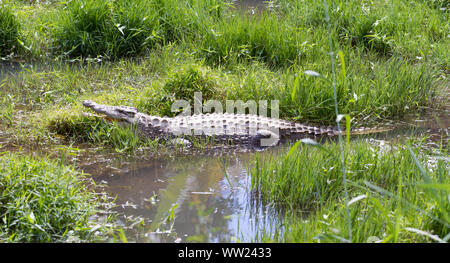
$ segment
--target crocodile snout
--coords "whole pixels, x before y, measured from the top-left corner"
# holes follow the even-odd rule
[[[96,103],[90,100],[86,100],[82,102],[83,106],[91,108],[92,107],[96,104]]]

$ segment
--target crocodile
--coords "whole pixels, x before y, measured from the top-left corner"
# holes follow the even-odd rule
[[[320,137],[333,137],[339,134],[338,128],[330,127],[318,127],[285,120],[255,115],[245,114],[216,113],[196,114],[189,116],[164,117],[147,115],[138,111],[136,108],[127,106],[111,106],[98,104],[90,100],[85,100],[82,105],[98,113],[104,114],[111,119],[117,121],[136,125],[139,135],[147,138],[168,140],[178,144],[190,144],[185,138],[192,136],[202,138],[212,138],[216,142],[230,142],[241,145],[247,144],[258,147],[271,146],[276,145],[282,141],[303,139],[308,138],[314,139]],[[361,128],[351,130],[351,134],[359,134],[364,133],[379,132],[379,129],[373,129]]]

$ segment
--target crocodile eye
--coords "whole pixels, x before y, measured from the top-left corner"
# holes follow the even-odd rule
[[[135,113],[131,111],[123,109],[119,109],[121,108],[117,109],[118,112],[125,115],[134,116]]]

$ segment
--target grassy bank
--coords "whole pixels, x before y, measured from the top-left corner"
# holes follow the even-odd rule
[[[0,227],[0,242],[70,242],[103,241],[107,238],[106,234],[110,228],[109,214],[105,214],[106,221],[92,218],[102,212],[106,212],[110,201],[106,200],[91,190],[92,182],[86,179],[83,174],[71,168],[50,160],[3,153],[0,159],[0,215],[3,221]]]
[[[269,230],[261,234],[263,242],[273,240],[287,242],[339,242],[343,241],[360,242],[426,242],[447,241],[450,237],[450,214],[447,197],[449,181],[448,164],[445,158],[448,148],[432,156],[425,152],[410,151],[405,145],[381,146],[364,142],[351,143],[346,153],[345,164],[347,170],[350,218],[345,213],[344,189],[337,144],[325,144],[322,149],[301,145],[286,152],[263,160],[259,156],[250,170],[253,192],[266,202],[273,203],[279,208],[288,207],[290,212],[299,209],[302,213],[293,213],[286,215],[286,231]],[[351,237],[347,236],[351,225]]]
[[[179,53],[179,47],[161,49],[143,60],[118,62],[102,65],[92,64],[81,67],[76,65],[59,67],[42,71],[23,72],[12,76],[7,76],[2,82],[2,115],[1,121],[13,130],[20,129],[26,138],[45,138],[61,130],[53,124],[59,123],[66,127],[79,129],[77,131],[64,129],[63,135],[77,135],[80,139],[88,137],[102,121],[92,122],[81,116],[83,110],[81,104],[82,100],[89,99],[105,104],[134,106],[147,114],[174,116],[176,112],[171,112],[171,104],[178,98],[190,99],[194,91],[203,91],[203,99],[217,99],[225,104],[225,99],[244,100],[270,100],[275,99],[280,101],[280,114],[282,118],[328,124],[333,122],[332,92],[325,81],[288,69],[279,69],[275,71],[258,62],[237,65],[233,70],[219,69],[208,66],[185,53]],[[355,72],[340,80],[352,86],[348,91],[339,86],[339,106],[342,112],[349,113],[353,118],[353,124],[357,126],[372,126],[373,122],[399,118],[405,114],[427,108],[440,107],[438,101],[440,82],[434,78],[436,72],[424,65],[413,65],[400,61],[393,60],[380,65],[363,75]]]

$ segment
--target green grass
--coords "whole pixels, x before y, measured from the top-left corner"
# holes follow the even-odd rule
[[[20,25],[12,11],[10,7],[0,2],[0,57],[4,57],[9,55],[20,50]]]
[[[54,49],[63,51],[65,56],[91,56],[95,57],[105,55],[108,50],[108,46],[112,39],[108,39],[112,33],[112,29],[115,27],[111,11],[109,1],[89,1],[73,1],[69,2],[66,8],[67,10],[61,16],[61,20],[56,25],[54,36],[55,41],[54,45]]]
[[[444,157],[448,153],[445,148],[438,158],[430,157],[427,153],[414,151],[414,157],[405,146],[399,145],[381,147],[364,142],[352,142],[346,152],[345,164],[347,172],[350,216],[352,228],[352,242],[368,242],[373,239],[385,242],[421,242],[438,241],[412,231],[420,230],[442,239],[449,239],[450,230],[449,203],[447,198],[449,181],[448,164]],[[331,143],[320,148],[304,145],[300,145],[278,156],[274,155],[264,159],[257,155],[254,165],[250,169],[252,184],[252,190],[266,202],[274,203],[279,207],[290,207],[290,211],[296,211],[295,208],[305,212],[302,216],[294,213],[287,215],[286,220],[287,231],[262,232],[263,241],[269,241],[276,236],[276,241],[293,242],[340,242],[346,240],[348,228],[343,197],[344,191],[337,144]],[[426,163],[432,163],[430,167],[421,172],[419,167]],[[416,154],[421,160],[416,162]]]
[[[106,240],[106,234],[110,227],[106,223],[90,218],[105,210],[110,201],[104,200],[90,189],[92,185],[92,181],[87,180],[82,173],[77,171],[72,168],[50,160],[4,153],[0,158],[0,214],[2,221],[0,228],[0,242],[38,242],[97,241]],[[111,222],[109,218],[106,222]]]
[[[330,1],[330,17],[332,25],[332,39],[338,39],[340,44],[344,46],[352,46],[356,48],[375,52],[382,57],[402,57],[409,60],[429,60],[445,69],[449,68],[449,53],[446,47],[449,43],[448,32],[450,26],[448,9],[441,9],[440,4],[430,5],[430,1],[407,1],[397,0],[393,1],[378,0],[374,1]],[[295,24],[304,27],[311,27],[317,29],[325,28],[327,24],[324,18],[324,10],[322,1],[305,0],[301,1],[277,0],[281,14],[287,17],[288,23]]]
[[[199,1],[195,0],[187,1],[164,1],[156,0],[148,1],[138,0],[126,1],[122,0],[108,1],[86,0],[75,0],[67,3],[65,8],[55,23],[53,34],[55,52],[66,57],[103,57],[114,59],[140,55],[144,51],[150,50],[157,44],[163,44],[175,41],[181,41],[186,38],[192,38],[202,27],[201,23],[219,16],[225,4],[221,1]]]
[[[82,57],[104,57],[113,59],[141,55],[153,49],[155,45],[164,45],[175,43],[186,46],[199,56],[215,64],[226,64],[247,60],[260,60],[276,67],[289,65],[321,60],[325,51],[327,38],[322,1],[305,0],[301,1],[280,0],[275,2],[275,8],[257,15],[251,15],[233,10],[226,2],[219,0],[199,1],[195,0],[185,1],[172,0],[168,1],[151,0],[115,1],[78,0],[65,3],[45,3],[38,7],[16,1],[14,7],[19,17],[19,23],[23,24],[29,48],[47,50],[52,46],[55,55],[66,55],[73,58]],[[432,4],[428,1],[377,1],[332,1],[330,8],[332,27],[332,37],[339,40],[337,44],[363,52],[373,52],[384,60],[392,56],[414,61],[428,61],[443,69],[448,69],[448,33],[449,27],[448,10],[442,7],[445,3],[437,1]],[[36,50],[35,54],[44,54]]]
[[[157,98],[160,101],[155,103],[166,105],[160,111],[159,115],[174,116],[177,112],[171,112],[171,106],[176,100],[183,99],[191,102],[191,108],[193,108],[194,94],[196,92],[201,92],[202,96],[202,103],[212,99],[223,100],[223,95],[224,91],[220,83],[220,78],[214,76],[214,72],[204,67],[199,66],[195,64],[187,64],[176,70],[168,73],[167,79],[162,88],[162,97]]]
[[[308,38],[308,33],[289,24],[281,22],[279,17],[270,13],[264,13],[259,16],[247,16],[236,13],[215,24],[211,29],[206,31],[201,37],[201,45],[200,49],[202,56],[214,63],[223,64],[229,63],[229,61],[242,61],[256,59],[266,62],[270,65],[279,66],[292,64],[305,58],[305,53],[309,47],[305,43]]]
[[[101,57],[105,56],[112,59],[123,57],[139,55],[144,50],[153,46],[159,38],[159,22],[157,18],[157,9],[153,6],[151,2],[138,0],[128,1],[106,1],[84,0],[68,1],[66,8],[62,13],[56,24],[53,35],[55,52],[70,57]]]

